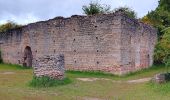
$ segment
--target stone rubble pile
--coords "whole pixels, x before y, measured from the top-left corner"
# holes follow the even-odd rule
[[[47,76],[54,79],[63,79],[64,77],[64,71],[65,73],[64,69],[65,71],[64,64],[64,56],[63,54],[60,54],[56,55],[48,55],[41,57],[37,60],[36,61],[36,66],[34,68],[34,72],[35,76],[39,77],[46,76]]]
[[[159,84],[164,83],[166,82],[165,78],[165,74],[156,74],[153,80],[154,82]]]

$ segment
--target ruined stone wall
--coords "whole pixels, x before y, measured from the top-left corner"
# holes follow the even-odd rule
[[[0,40],[2,44],[0,44],[1,46],[1,50],[3,61],[6,63],[12,63],[17,64],[21,61],[20,57],[21,53],[20,50],[21,52],[21,46],[20,46],[22,38],[22,33],[21,29],[14,29],[16,30],[11,30],[5,33],[0,33]]]
[[[31,47],[31,49],[33,56],[33,67],[37,59],[38,58],[43,56],[46,54],[52,55],[56,53],[60,53],[65,55],[65,61],[66,69],[73,70],[98,70],[110,72],[117,72],[116,67],[119,66],[120,60],[120,32],[121,32],[120,27],[121,23],[120,22],[121,18],[117,15],[111,14],[110,15],[86,16],[73,16],[70,18],[66,18],[58,17],[54,19],[44,22],[39,22],[34,24],[30,24],[25,26],[18,30],[13,30],[6,33],[4,40],[4,44],[2,44],[2,48],[3,56],[4,61],[8,63],[22,64],[23,62],[24,49],[27,46]]]
[[[75,27],[77,27],[75,31],[72,32],[72,36],[67,37],[65,44],[66,48],[65,54],[66,66],[68,63],[68,65],[67,69],[74,70],[97,70],[115,73],[119,73],[118,72],[116,68],[119,66],[120,62],[120,35],[121,31],[120,28],[121,23],[120,22],[121,18],[112,14],[104,16],[98,15],[100,16],[91,16],[91,18],[87,17],[83,18],[74,18],[77,24]]]
[[[141,69],[146,68],[152,65],[153,63],[153,57],[154,47],[157,41],[157,30],[154,28],[148,25],[138,21],[139,20],[132,19],[125,16],[124,15],[122,19],[122,23],[121,42],[121,72],[122,74],[125,73],[138,70]]]
[[[136,21],[128,22],[121,13],[115,13],[113,14],[102,15],[88,16],[79,16],[75,15],[69,18],[57,17],[53,19],[47,21],[30,24],[15,30],[12,30],[3,34],[1,41],[3,41],[3,44],[1,44],[2,56],[5,62],[9,63],[22,64],[23,62],[24,49],[28,46],[31,48],[33,59],[33,66],[35,66],[35,63],[38,58],[43,56],[47,54],[49,55],[60,54],[64,54],[65,60],[65,66],[67,70],[97,70],[116,74],[120,74],[124,72],[129,72],[127,71],[123,71],[134,67],[139,70],[141,63],[136,61],[131,61],[137,58],[137,59],[141,59],[142,56],[145,56],[142,53],[138,54],[140,56],[134,56],[133,50],[139,51],[143,48],[142,52],[149,48],[145,47],[141,48],[143,44],[145,46],[145,42],[150,45],[153,49],[154,42],[153,44],[149,41],[145,41],[149,33],[157,34],[150,29],[146,32],[140,32],[145,25],[137,23]],[[139,40],[140,37],[140,41],[141,46],[135,47],[134,40]],[[132,27],[131,23],[136,23],[140,25],[137,28],[136,26]],[[146,38],[142,38],[142,33],[144,33],[144,37]],[[148,52],[154,53],[152,49]],[[131,29],[135,27],[135,31]],[[156,38],[154,37],[148,37],[149,38]]]

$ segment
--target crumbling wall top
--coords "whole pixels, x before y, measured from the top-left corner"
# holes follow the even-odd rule
[[[0,36],[3,37],[7,37],[11,35],[9,34],[18,33],[22,33],[22,31],[33,29],[45,28],[53,26],[62,27],[62,23],[65,22],[69,22],[73,20],[76,21],[76,20],[78,21],[82,21],[83,19],[100,18],[105,18],[103,17],[107,18],[112,17],[120,18],[127,23],[131,25],[128,26],[132,26],[143,27],[145,31],[146,30],[149,30],[154,32],[158,31],[155,28],[150,25],[146,24],[142,22],[137,19],[133,19],[128,17],[123,11],[120,10],[114,13],[104,14],[88,15],[90,16],[82,15],[72,15],[71,17],[65,18],[61,16],[56,17],[52,19],[50,19],[46,21],[40,21],[35,23],[31,23],[27,25],[25,25],[15,29],[8,30],[5,32],[0,33]],[[2,39],[2,38],[0,38],[0,42]]]

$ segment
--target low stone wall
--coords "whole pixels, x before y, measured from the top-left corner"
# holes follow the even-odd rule
[[[64,56],[63,54],[60,54],[56,55],[46,55],[42,57],[38,58],[38,60],[36,60],[36,66],[34,66],[34,72],[35,76],[39,77],[46,76],[47,76],[54,79],[63,79],[64,77],[65,68],[64,67]]]

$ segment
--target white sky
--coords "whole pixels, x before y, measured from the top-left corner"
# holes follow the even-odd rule
[[[91,0],[0,0],[0,22],[1,24],[4,23],[9,20],[16,22],[20,24],[25,24],[43,20],[45,20],[53,18],[57,16],[61,16],[68,17],[72,15],[79,15],[83,14],[82,7],[84,5],[85,5],[89,4]],[[148,13],[148,11],[154,10],[158,5],[158,0],[100,0],[100,3],[103,4],[111,5],[112,9],[122,6],[127,6],[133,9],[137,12],[138,17],[142,17]]]

